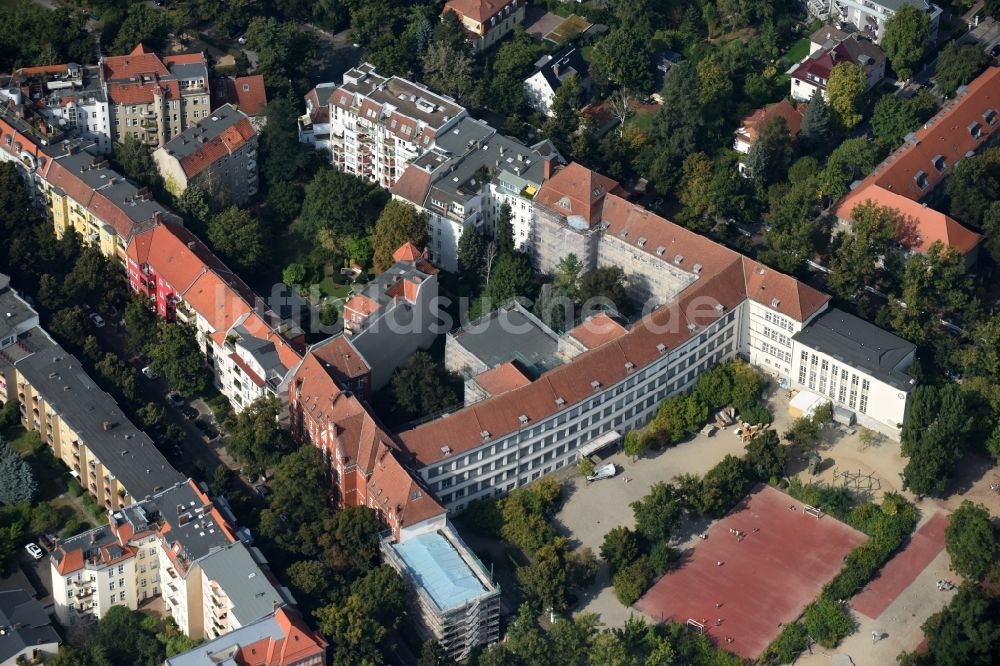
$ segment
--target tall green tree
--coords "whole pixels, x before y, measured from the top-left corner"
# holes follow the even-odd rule
[[[472,60],[466,53],[464,47],[460,50],[453,47],[443,42],[435,42],[428,49],[422,61],[426,81],[434,89],[442,92],[463,101],[474,88],[474,66]]]
[[[580,124],[580,115],[579,110],[581,90],[578,78],[574,73],[563,80],[554,95],[551,108],[552,114],[549,120],[545,123],[544,130],[551,138],[565,144],[570,143],[572,135],[576,132]]]
[[[884,94],[876,103],[871,120],[871,127],[876,137],[892,146],[899,145],[905,136],[916,129],[920,123],[915,110],[908,100],[904,100],[892,93]]]
[[[377,219],[372,235],[372,242],[374,251],[373,262],[375,271],[381,273],[393,265],[393,253],[407,242],[421,248],[427,244],[427,218],[410,204],[396,200],[390,200]]]
[[[622,87],[635,91],[649,91],[653,84],[649,43],[633,30],[624,26],[613,29],[595,45],[591,57],[591,76],[597,84],[603,87]]]
[[[288,431],[280,427],[278,422],[283,410],[281,402],[275,397],[264,397],[256,400],[237,413],[227,419],[225,426],[228,436],[226,443],[226,450],[256,475],[261,473],[278,462],[280,458],[293,450],[293,444]]]
[[[154,371],[163,376],[171,390],[189,396],[198,396],[204,393],[210,384],[209,372],[205,366],[202,354],[195,338],[197,332],[192,326],[178,322],[172,323],[161,321],[158,326],[156,342],[148,348],[148,353],[152,361],[151,365]]]
[[[677,493],[673,486],[660,481],[651,486],[650,492],[641,499],[630,504],[635,516],[636,530],[652,543],[669,540],[674,532],[680,525],[683,515],[683,509]]]
[[[0,437],[0,502],[9,506],[33,500],[37,490],[37,484],[30,466],[9,444]]]
[[[515,247],[514,232],[512,223],[513,217],[512,211],[509,203],[505,201],[501,206],[499,210],[496,222],[496,241],[498,257],[509,256],[514,255]]]
[[[115,143],[113,147],[113,160],[122,173],[139,185],[151,187],[160,184],[160,176],[152,156],[151,148],[140,140],[130,133],[126,133],[121,141]]]
[[[983,228],[986,211],[1000,199],[1000,147],[991,147],[979,154],[959,161],[951,170],[945,181],[945,188],[949,202],[949,212],[960,222],[977,229]]]
[[[418,352],[409,357],[403,366],[396,370],[392,377],[391,383],[396,404],[411,418],[421,417],[431,415],[453,406],[460,402],[460,395],[456,387],[461,386],[461,379],[446,370],[426,352]]]
[[[978,76],[989,63],[990,59],[984,49],[978,44],[968,44],[960,46],[955,42],[949,42],[938,54],[937,65],[934,80],[942,94],[949,96],[955,92],[958,87],[969,83]]]
[[[830,75],[827,85],[827,92],[829,99],[830,107],[839,123],[843,127],[849,129],[854,127],[860,123],[862,119],[861,111],[866,85],[865,73],[861,66],[851,62],[841,62],[834,67]]]
[[[901,436],[901,454],[908,459],[902,474],[904,487],[919,495],[939,494],[944,492],[965,449],[971,422],[961,390],[955,384],[938,387],[928,385],[915,388]]]
[[[316,172],[306,189],[299,221],[307,235],[314,235],[325,228],[338,237],[364,233],[371,229],[389,200],[386,191],[353,175],[328,168],[324,168]],[[405,204],[397,204],[396,208]]]
[[[821,92],[817,89],[811,97],[803,117],[799,133],[797,137],[799,144],[804,152],[817,154],[824,153],[831,140],[832,125],[829,106]]]
[[[887,56],[893,69],[901,80],[909,79],[913,74],[913,68],[922,58],[930,33],[930,19],[927,13],[911,5],[903,5],[897,9],[894,15],[886,22],[881,45]]]
[[[1000,558],[1000,530],[992,524],[989,510],[981,504],[976,505],[966,499],[950,516],[945,536],[946,548],[950,557],[952,568],[961,575],[972,581],[982,580]]]
[[[208,238],[214,250],[226,260],[242,271],[250,272],[261,266],[267,255],[267,244],[266,235],[258,217],[247,210],[233,206],[213,217],[207,226]]]
[[[463,230],[457,245],[457,257],[459,268],[469,277],[478,275],[482,263],[483,255],[487,241],[479,227],[472,225],[467,225]]]
[[[879,287],[890,271],[899,265],[893,246],[902,223],[897,210],[879,206],[869,201],[855,207],[851,214],[853,222],[849,233],[841,235],[830,259],[831,273],[829,277],[830,286],[836,295],[848,302],[856,302],[864,297],[864,286]]]
[[[759,132],[748,153],[745,161],[750,177],[761,193],[772,183],[785,179],[792,155],[792,140],[787,123],[783,117],[775,116],[766,122]]]

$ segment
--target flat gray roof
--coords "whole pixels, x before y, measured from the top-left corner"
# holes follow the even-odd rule
[[[12,334],[17,332],[20,327],[30,321],[37,318],[37,313],[23,300],[19,297],[10,285],[9,276],[0,273],[0,341]]]
[[[243,647],[255,644],[266,639],[277,641],[285,638],[285,633],[273,613],[267,616],[200,645],[186,652],[166,658],[165,666],[203,666],[207,664],[236,665],[235,657]]]
[[[558,356],[559,338],[537,319],[519,307],[507,309],[500,309],[452,333],[454,340],[490,368],[515,360],[520,361],[530,375],[535,378],[551,368],[561,364],[563,360]]]
[[[35,327],[20,339],[33,352],[15,362],[16,369],[23,374],[34,388],[79,436],[82,442],[120,482],[134,499],[140,499],[184,479],[161,454],[147,434],[137,428],[126,416],[112,397],[100,389],[83,369],[79,361],[53,341],[42,329]]]
[[[344,73],[344,83],[339,87],[351,92],[364,96],[381,105],[391,105],[402,115],[425,123],[435,130],[466,111],[450,98],[438,94],[419,84],[395,76],[387,78],[377,74],[373,65],[365,63]],[[417,103],[422,100],[428,102],[434,107],[429,110]]]
[[[280,592],[267,577],[261,567],[262,562],[258,562],[242,542],[238,541],[213,552],[200,561],[201,569],[210,580],[215,580],[225,592],[233,606],[232,612],[242,626],[251,623],[271,613],[278,607],[285,605],[286,601]]]
[[[866,321],[838,309],[834,308],[821,314],[792,338],[804,345],[847,363],[873,377],[904,391],[910,391],[915,385],[915,380],[898,368],[916,349],[915,345]]]

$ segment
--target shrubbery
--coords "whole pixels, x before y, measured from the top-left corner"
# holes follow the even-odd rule
[[[809,635],[821,645],[828,648],[834,648],[841,639],[854,632],[854,623],[842,604],[827,596],[821,596],[819,600],[810,605],[804,613],[804,623]]]
[[[623,605],[630,606],[635,603],[652,583],[654,576],[654,572],[648,556],[642,555],[636,560],[616,573],[613,578],[613,584],[616,596]]]

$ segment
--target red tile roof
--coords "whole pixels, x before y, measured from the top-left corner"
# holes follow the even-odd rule
[[[193,178],[222,157],[236,151],[257,135],[247,117],[242,117],[235,123],[207,141],[194,151],[178,160],[187,178]],[[198,123],[214,122],[210,119],[206,119]]]
[[[794,105],[786,98],[777,103],[756,110],[742,120],[741,125],[746,132],[751,144],[755,141],[757,134],[769,120],[775,117],[781,117],[785,119],[791,136],[795,137],[799,132],[807,104]]]
[[[349,339],[340,334],[311,348],[310,352],[321,362],[337,383],[345,383],[363,376],[372,372],[370,366],[361,354],[354,346]]]
[[[429,190],[432,178],[432,174],[415,165],[409,165],[403,172],[400,177],[390,188],[391,193],[419,206],[423,206]]]
[[[918,202],[877,185],[869,185],[858,188],[842,201],[837,210],[839,217],[842,210],[849,220],[855,207],[869,201],[881,206],[896,209],[903,219],[903,227],[898,231],[897,240],[901,245],[925,254],[936,241],[956,249],[963,254],[969,253],[983,240],[982,236],[964,227],[952,218]]]
[[[415,262],[423,257],[418,248],[412,242],[407,242],[401,246],[394,252],[393,257],[394,261],[406,261]]]
[[[576,327],[568,331],[568,335],[576,339],[587,349],[593,349],[618,338],[628,331],[620,324],[607,315],[602,313],[588,319]]]
[[[928,208],[909,206],[894,195],[917,202],[935,188],[958,161],[980,149],[1000,130],[1000,67],[989,68],[942,108],[937,115],[911,136],[836,206],[834,211],[838,218],[847,220],[857,204],[866,200],[894,207],[913,220],[917,237],[930,241],[939,240],[951,244],[964,253],[978,243],[977,234],[956,228],[958,222]],[[978,137],[970,129],[974,127],[978,128]],[[922,189],[918,180],[926,183]],[[920,250],[927,244],[913,248]]]
[[[107,90],[109,101],[115,104],[147,104],[153,102],[157,92],[162,92],[167,100],[173,100],[181,98],[178,81],[168,80],[154,83],[108,83]]]
[[[106,81],[117,81],[130,79],[145,75],[167,76],[169,71],[159,57],[149,51],[140,43],[129,55],[121,56],[107,56],[102,58],[101,63],[102,78]]]
[[[542,185],[535,197],[536,201],[545,205],[562,215],[568,217],[572,215],[582,217],[589,226],[599,221],[601,205],[605,196],[610,193],[624,193],[618,182],[574,162],[558,171]]]
[[[229,103],[238,107],[240,111],[250,116],[256,116],[262,114],[267,104],[267,98],[263,75],[257,75],[225,79],[224,83],[226,96]]]
[[[516,0],[449,0],[445,4],[443,12],[454,11],[461,17],[466,17],[479,23],[488,22],[490,18],[496,16],[502,12],[505,7],[513,2],[516,6]]]
[[[532,383],[530,378],[521,370],[516,362],[507,362],[477,375],[473,379],[482,389],[491,396],[496,396]]]

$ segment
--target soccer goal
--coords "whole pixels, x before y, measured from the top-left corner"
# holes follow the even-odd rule
[[[805,514],[812,515],[818,519],[822,517],[823,513],[820,508],[809,505],[805,505],[803,510]]]
[[[688,619],[686,625],[687,623],[687,628],[695,632],[695,633],[704,634],[705,632],[705,625],[702,623],[693,619]]]

